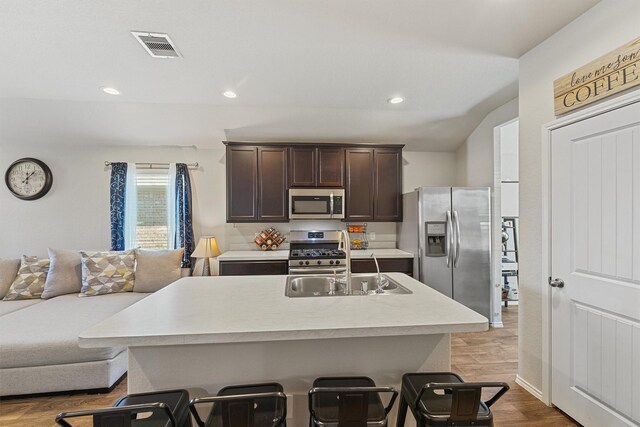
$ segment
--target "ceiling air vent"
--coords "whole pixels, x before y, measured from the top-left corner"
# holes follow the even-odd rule
[[[133,35],[150,55],[155,58],[174,58],[181,57],[176,47],[167,34],[157,33],[139,32],[131,31]]]

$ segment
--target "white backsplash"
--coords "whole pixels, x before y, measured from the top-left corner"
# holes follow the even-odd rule
[[[287,239],[280,249],[289,249],[289,234],[291,230],[340,230],[346,228],[346,223],[340,221],[320,220],[316,221],[312,220],[300,220],[287,223],[253,223],[243,224],[239,223],[226,225],[226,250],[261,250],[254,242],[256,234],[265,229],[273,226],[287,237]],[[396,248],[396,223],[387,222],[383,223],[368,223],[367,229],[369,244],[369,248],[384,249]],[[371,238],[371,233],[375,233],[375,240]],[[362,224],[359,222],[352,222],[352,224]]]

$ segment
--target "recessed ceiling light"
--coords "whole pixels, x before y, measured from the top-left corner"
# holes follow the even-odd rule
[[[237,94],[235,92],[231,91],[225,91],[222,95],[228,98],[236,98],[237,96]]]
[[[111,95],[120,95],[121,92],[118,90],[114,88],[110,87],[101,87],[100,89],[104,92]]]
[[[403,102],[404,100],[404,98],[402,97],[392,97],[387,100],[388,103],[393,104],[398,104]]]

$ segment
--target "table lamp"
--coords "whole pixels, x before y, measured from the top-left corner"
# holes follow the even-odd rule
[[[200,238],[198,243],[196,247],[191,256],[195,258],[204,258],[203,268],[202,272],[202,276],[210,276],[211,273],[210,268],[210,262],[209,258],[219,256],[221,253],[218,247],[215,236],[206,236]]]

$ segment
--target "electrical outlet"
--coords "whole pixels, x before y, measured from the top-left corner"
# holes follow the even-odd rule
[[[376,240],[376,233],[374,232],[370,232],[369,235],[369,240],[373,241]]]

